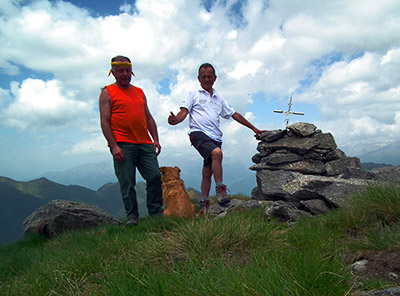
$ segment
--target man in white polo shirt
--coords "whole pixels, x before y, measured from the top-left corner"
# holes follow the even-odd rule
[[[263,132],[259,130],[255,127],[240,114],[236,112],[218,92],[212,87],[217,78],[214,67],[208,63],[204,63],[199,68],[198,79],[200,83],[200,88],[190,92],[183,103],[180,107],[180,111],[176,116],[171,112],[168,119],[168,123],[172,125],[176,125],[184,120],[189,113],[190,117],[189,125],[190,129],[189,134],[191,143],[201,155],[204,159],[202,172],[201,193],[201,207],[205,209],[209,208],[209,194],[213,175],[216,186],[216,196],[219,204],[224,204],[230,201],[226,194],[226,185],[223,184],[223,177],[222,162],[223,154],[221,149],[222,143],[222,132],[219,127],[220,117],[227,119],[232,118],[241,124],[249,128],[258,135]]]

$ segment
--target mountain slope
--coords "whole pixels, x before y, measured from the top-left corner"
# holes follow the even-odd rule
[[[44,173],[44,176],[51,181],[66,185],[73,184],[96,190],[105,184],[117,182],[112,165],[112,160],[95,163],[90,163],[73,167],[65,171],[53,172]],[[241,193],[250,196],[252,190],[256,185],[256,181],[255,172],[248,169],[251,164],[247,166],[239,163],[224,163],[223,166],[224,181],[230,190],[230,194],[236,194]],[[200,157],[195,163],[183,159],[180,163],[168,164],[160,164],[160,166],[178,166],[181,170],[181,178],[184,182],[186,187],[190,187],[200,189],[202,165]],[[137,181],[144,181],[138,172],[137,174]],[[213,187],[210,194],[215,194]]]
[[[51,172],[47,172],[43,175],[48,179],[61,184],[68,185],[72,184],[77,185],[83,186],[91,189],[96,190],[106,183],[113,182],[117,182],[114,172],[113,165],[111,160],[94,163],[89,163],[81,165],[75,166],[69,169],[64,171]]]
[[[360,156],[359,157],[362,162],[371,162],[381,164],[388,164],[397,166],[400,165],[400,141],[399,141],[392,143],[376,150],[366,153]]]
[[[80,202],[92,205],[97,205],[111,214],[116,217],[124,217],[125,215],[119,189],[118,183],[110,183],[103,186],[97,192],[84,187],[73,185],[66,186],[51,181],[45,178],[34,180],[27,182],[21,182],[5,177],[0,177],[0,244],[9,243],[22,238],[23,234],[22,224],[26,217],[42,206],[55,199],[60,199]],[[141,216],[147,215],[145,207],[145,199],[146,193],[145,188],[145,184],[139,182],[136,187],[139,205],[139,211]]]

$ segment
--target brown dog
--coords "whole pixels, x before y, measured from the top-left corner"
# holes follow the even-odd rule
[[[194,205],[190,201],[189,196],[186,191],[183,180],[180,179],[180,174],[181,170],[177,167],[161,167],[160,170],[162,174],[162,183],[163,201],[165,209],[164,214],[168,216],[187,218],[188,219],[193,217],[195,213]]]

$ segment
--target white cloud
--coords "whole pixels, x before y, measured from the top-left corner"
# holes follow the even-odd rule
[[[235,69],[230,73],[228,75],[233,78],[238,80],[242,78],[249,75],[253,77],[262,65],[262,62],[255,60],[251,60],[246,62],[240,61],[237,63]]]
[[[79,142],[74,145],[73,145],[71,149],[63,152],[62,154],[65,155],[80,155],[96,153],[102,153],[104,154],[109,151],[107,151],[107,142],[103,136],[104,135],[97,134],[86,140]]]
[[[3,124],[10,127],[16,127],[21,129],[34,128],[44,128],[68,125],[75,120],[83,118],[88,115],[91,115],[91,108],[87,103],[74,100],[74,94],[71,92],[64,93],[61,85],[56,80],[46,81],[35,79],[25,79],[21,85],[14,82],[11,86],[11,91],[15,99],[7,107],[1,111],[0,115],[3,119]]]
[[[98,17],[65,1],[38,0],[29,2],[5,0],[0,5],[0,75],[15,81],[11,87],[1,85],[0,93],[2,125],[28,131],[52,128],[76,128],[83,136],[75,138],[68,155],[92,151],[105,145],[99,143],[98,97],[103,86],[114,82],[112,77],[107,78],[110,58],[118,54],[128,55],[132,60],[135,74],[134,83],[146,92],[150,109],[158,125],[161,143],[166,154],[176,151],[184,155],[193,155],[187,136],[188,120],[173,128],[166,123],[169,112],[179,112],[179,106],[189,90],[198,85],[197,68],[202,62],[211,62],[216,68],[218,77],[215,87],[238,112],[246,113],[252,102],[250,94],[262,93],[267,100],[283,100],[286,104],[288,96],[295,95],[295,102],[316,105],[321,114],[317,127],[333,133],[339,145],[357,154],[363,146],[369,148],[397,138],[399,133],[400,55],[400,2],[396,0],[307,1],[275,0],[268,1],[258,0],[242,2],[241,15],[233,12],[235,1],[216,1],[208,12],[202,5],[203,1],[165,0],[136,0],[135,6],[128,4],[121,6],[119,15]],[[248,158],[255,150],[256,144],[251,131],[231,120],[223,124],[225,148],[228,156]],[[250,118],[265,128],[276,126],[271,116]],[[169,94],[159,92],[157,83],[167,77],[171,79]]]

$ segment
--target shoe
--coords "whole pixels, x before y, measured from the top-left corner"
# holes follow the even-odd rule
[[[210,200],[208,199],[204,199],[206,200],[201,200],[199,206],[198,216],[206,215],[210,206]]]
[[[160,217],[164,215],[164,211],[162,210],[161,210],[157,212],[149,213],[150,218],[151,217]]]
[[[136,218],[128,218],[127,223],[126,221],[126,225],[130,225],[137,226],[138,224],[138,219]]]
[[[216,197],[218,204],[222,205],[230,202],[230,200],[227,196],[226,191],[228,190],[226,185],[219,185],[221,186],[216,186]]]
[[[199,206],[200,210],[208,210],[210,205],[210,201],[211,200],[208,199],[204,200],[200,201],[200,202]]]

